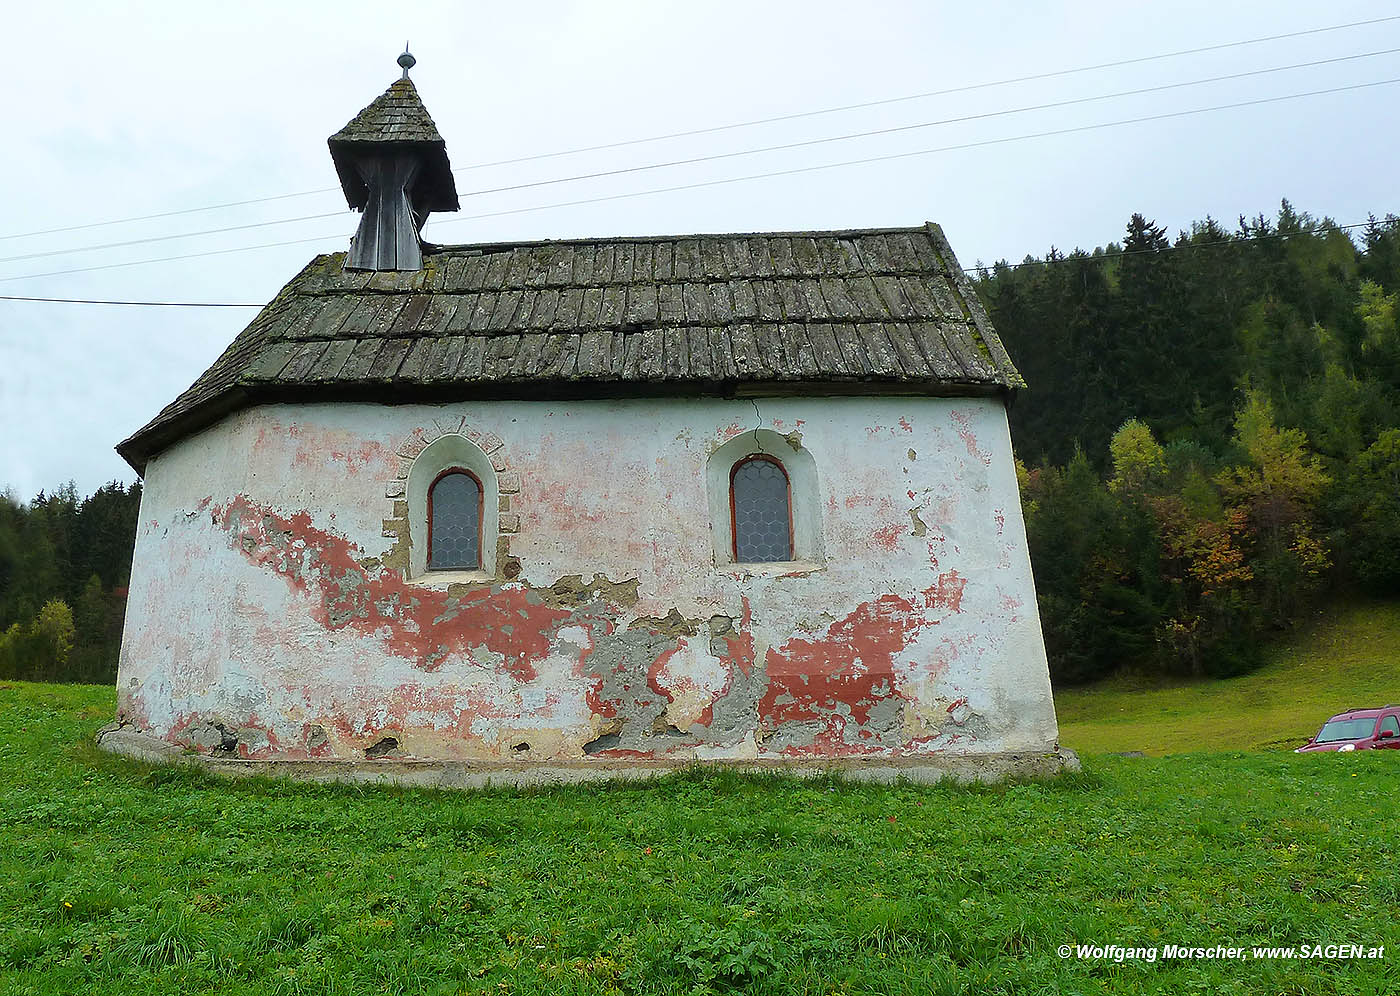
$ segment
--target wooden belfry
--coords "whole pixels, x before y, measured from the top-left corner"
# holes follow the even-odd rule
[[[457,211],[460,205],[444,143],[407,73],[417,60],[406,51],[398,57],[403,76],[327,141],[349,206],[364,212],[344,265],[346,269],[411,271],[423,268],[419,233],[431,211]]]

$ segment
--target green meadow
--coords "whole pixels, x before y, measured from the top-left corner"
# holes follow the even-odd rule
[[[1162,685],[1121,677],[1086,687],[1057,690],[1055,698],[1063,743],[1083,753],[1140,751],[1155,755],[1194,751],[1291,749],[1307,741],[1331,715],[1346,709],[1400,703],[1400,602],[1357,604],[1332,610],[1269,650],[1266,666],[1241,677]],[[1400,769],[1400,752],[1395,752],[1395,767]]]
[[[1086,757],[1084,772],[1048,781],[977,787],[848,784],[694,771],[653,783],[456,793],[223,780],[191,770],[153,767],[100,753],[91,736],[114,712],[110,687],[11,683],[0,688],[0,992],[7,994],[333,994],[968,993],[1393,993],[1400,990],[1400,760],[1388,751],[1307,757],[1281,752],[1195,753],[1164,758]],[[1157,960],[1062,957],[1057,948],[1078,943],[1130,945],[1386,945],[1381,959]]]

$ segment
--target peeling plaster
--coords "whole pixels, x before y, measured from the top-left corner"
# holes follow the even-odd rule
[[[716,566],[708,463],[726,442],[755,431],[748,401],[578,402],[550,409],[509,401],[471,406],[273,405],[239,413],[153,459],[148,467],[119,678],[119,717],[125,724],[199,751],[247,759],[474,759],[511,761],[904,757],[947,751],[984,753],[1048,748],[1057,736],[1005,420],[999,401],[898,399],[762,399],[767,431],[797,425],[779,444],[815,462],[811,520],[823,562],[760,572]],[[406,580],[410,544],[404,482],[413,459],[438,438],[462,434],[489,456],[501,483],[502,520],[512,515],[494,579],[434,586]],[[916,463],[908,438],[923,439]]]

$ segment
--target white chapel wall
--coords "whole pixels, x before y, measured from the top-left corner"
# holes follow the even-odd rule
[[[119,679],[120,708],[128,721],[179,743],[213,722],[238,731],[242,756],[357,757],[387,736],[409,756],[481,758],[853,756],[1044,750],[1057,735],[1004,407],[999,399],[929,399],[912,397],[516,402],[388,406],[352,403],[265,406],[238,413],[153,458],[147,469]],[[811,562],[748,568],[715,555],[728,507],[715,488],[712,454],[742,449],[755,428],[792,449],[790,475],[816,498],[794,514]],[[434,585],[414,553],[423,533],[411,506],[414,460],[434,444],[491,462],[490,582]]]

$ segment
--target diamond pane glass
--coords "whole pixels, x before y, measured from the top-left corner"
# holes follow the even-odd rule
[[[430,494],[431,524],[431,545],[429,553],[429,567],[436,570],[447,569],[477,569],[480,565],[480,522],[481,490],[477,482],[468,474],[455,472],[441,477],[433,486]]]
[[[782,562],[792,558],[788,479],[779,464],[765,459],[749,459],[739,465],[732,477],[736,561],[741,563]]]

